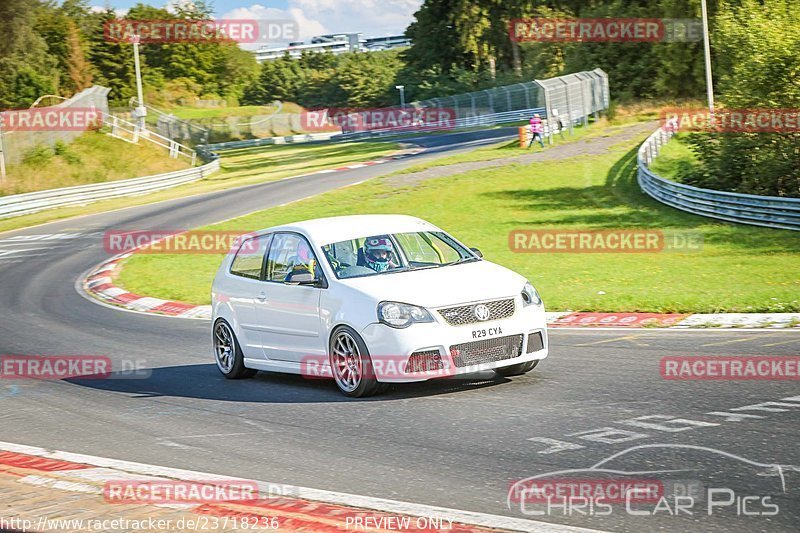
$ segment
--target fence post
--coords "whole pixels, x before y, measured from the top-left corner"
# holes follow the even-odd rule
[[[2,124],[2,118],[0,118],[0,181],[5,181],[6,177],[5,154],[3,135],[4,135],[1,128]]]
[[[579,84],[580,92],[581,108],[581,112],[584,126],[588,126],[589,122],[588,118],[589,114],[586,108],[586,101],[585,97],[583,83],[582,78]]]
[[[562,79],[562,83],[565,83],[564,88],[566,99],[565,97],[567,109],[567,118],[569,129],[570,135],[574,134],[573,128],[573,124],[571,108],[571,104],[570,99],[571,101],[569,90],[566,83]]]
[[[521,84],[525,93],[526,103],[527,110],[532,108],[531,104],[529,91],[527,85],[524,83]]]

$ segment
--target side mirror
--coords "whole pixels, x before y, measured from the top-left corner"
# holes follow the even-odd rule
[[[483,255],[481,251],[477,248],[470,248],[471,251],[476,255],[481,258],[483,258]]]
[[[314,285],[318,284],[320,280],[315,277],[314,275],[309,272],[305,271],[299,272],[291,272],[285,277],[285,282],[290,285]]]

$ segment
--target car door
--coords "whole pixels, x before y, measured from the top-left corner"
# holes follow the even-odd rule
[[[320,315],[320,301],[322,288],[308,285],[295,285],[287,283],[287,278],[294,272],[313,273],[322,280],[322,271],[309,243],[302,235],[287,232],[276,234],[269,250],[266,263],[266,298],[255,302],[256,310],[262,333],[262,340],[266,357],[271,360],[303,363],[311,359],[315,360],[326,355],[326,340],[322,332],[322,323]]]
[[[237,337],[245,358],[264,359],[261,331],[255,305],[256,299],[265,296],[265,284],[263,280],[265,257],[271,241],[272,235],[268,234],[243,241],[231,263],[225,286],[225,295],[234,314],[237,325]]]

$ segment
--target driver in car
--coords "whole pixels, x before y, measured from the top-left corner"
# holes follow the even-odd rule
[[[383,272],[391,268],[396,268],[397,264],[391,259],[395,257],[393,246],[388,237],[370,237],[365,240],[364,247],[364,257],[366,266],[377,272]]]

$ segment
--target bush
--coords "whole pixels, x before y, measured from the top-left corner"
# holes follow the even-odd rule
[[[23,158],[23,164],[33,168],[41,168],[47,165],[51,161],[55,154],[53,150],[49,146],[43,145],[38,145],[27,152]]]
[[[53,150],[55,155],[61,157],[65,161],[70,164],[78,164],[82,162],[80,156],[70,150],[69,146],[64,142],[59,140],[55,144]]]

